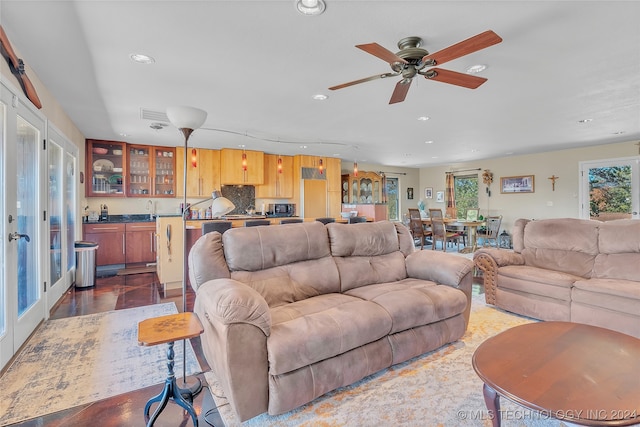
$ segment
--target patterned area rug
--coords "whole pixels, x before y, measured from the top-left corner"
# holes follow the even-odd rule
[[[204,373],[226,427],[305,426],[421,426],[491,426],[491,421],[484,402],[482,391],[483,384],[474,371],[471,363],[473,352],[486,339],[506,329],[534,321],[528,318],[511,314],[485,305],[484,295],[474,296],[469,328],[461,340],[370,376],[354,384],[331,392],[300,408],[278,416],[261,415],[242,423],[237,420],[222,392],[214,375],[210,372]],[[501,402],[503,426],[556,427],[564,424],[520,407],[503,398]]]
[[[164,382],[167,373],[166,360],[166,345],[147,347],[137,345],[137,324],[144,319],[177,313],[175,303],[167,303],[47,321],[36,332],[11,366],[0,379],[0,426],[55,412]],[[187,340],[187,374],[197,373],[201,370],[190,343]],[[175,372],[181,373],[183,364],[182,344],[175,344]]]

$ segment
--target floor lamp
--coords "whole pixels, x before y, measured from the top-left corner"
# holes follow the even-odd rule
[[[187,283],[187,234],[186,223],[187,201],[187,164],[188,142],[189,138],[193,131],[201,127],[204,123],[207,117],[207,113],[197,108],[186,106],[167,107],[166,114],[170,122],[183,133],[184,137],[183,203],[183,210],[182,214],[183,224],[183,279],[182,288],[183,312],[187,311],[186,287]],[[181,388],[181,393],[190,395],[191,398],[199,393],[202,387],[200,380],[196,378],[196,383],[187,388],[186,375],[186,340],[183,340],[183,384],[185,387]]]

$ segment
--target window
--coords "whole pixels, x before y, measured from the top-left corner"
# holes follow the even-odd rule
[[[478,209],[478,176],[476,175],[455,176],[454,178],[455,198],[458,218],[466,218],[468,209]]]

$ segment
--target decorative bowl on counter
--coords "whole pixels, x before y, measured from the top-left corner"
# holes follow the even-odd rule
[[[93,153],[103,155],[108,153],[108,149],[107,148],[99,147],[93,147]]]

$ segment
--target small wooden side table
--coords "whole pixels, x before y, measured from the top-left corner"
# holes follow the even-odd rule
[[[191,312],[175,314],[148,319],[138,323],[138,345],[151,346],[167,343],[167,363],[168,373],[163,391],[158,395],[150,399],[145,406],[144,415],[147,427],[151,427],[170,399],[183,408],[191,415],[194,426],[198,427],[198,419],[192,404],[193,397],[190,391],[179,388],[177,384],[174,372],[174,341],[196,337],[203,333],[204,329],[196,314]],[[154,402],[159,402],[157,407],[152,416],[148,417],[151,406]]]

